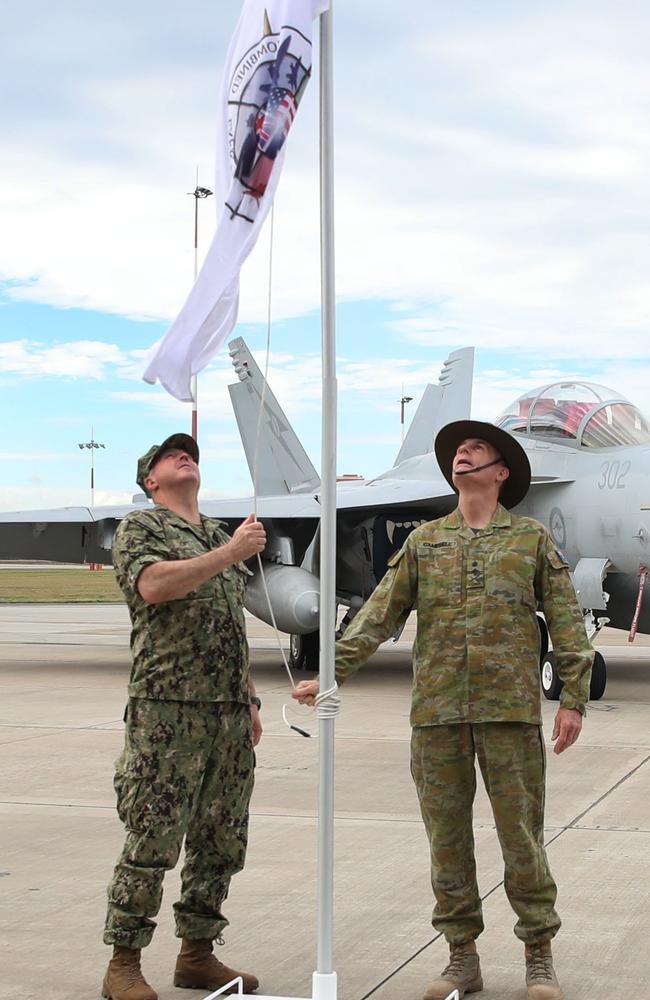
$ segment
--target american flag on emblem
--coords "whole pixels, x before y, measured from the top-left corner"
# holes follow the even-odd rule
[[[280,87],[273,87],[269,93],[267,104],[258,115],[256,125],[259,149],[268,155],[275,156],[288,134],[299,106],[292,92]]]

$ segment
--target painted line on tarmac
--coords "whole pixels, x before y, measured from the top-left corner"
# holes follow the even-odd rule
[[[548,847],[555,842],[569,830],[573,829],[580,830],[584,828],[576,826],[589,812],[601,803],[626,782],[638,771],[650,761],[650,754],[629,771],[610,788],[565,826],[560,829],[558,833],[543,845]],[[443,937],[443,933],[438,933],[397,967],[379,983],[361,997],[360,1000],[367,1000],[383,986],[389,982],[428,948]],[[480,897],[483,902],[504,885],[503,880],[501,880]]]

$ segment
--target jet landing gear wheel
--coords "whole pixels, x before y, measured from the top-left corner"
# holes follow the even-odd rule
[[[289,646],[289,662],[292,669],[317,672],[319,668],[319,631],[305,634],[291,634]]]
[[[602,698],[605,692],[607,680],[607,671],[605,658],[600,651],[595,651],[594,661],[592,671],[590,687],[590,700],[594,701]]]
[[[540,646],[540,667],[549,649],[549,635],[547,626],[544,618],[538,614],[537,617],[537,623],[539,632]]]
[[[540,669],[542,689],[545,697],[549,700],[555,701],[559,700],[563,685],[558,673],[554,654],[552,651],[546,653],[542,660]],[[606,686],[607,675],[605,659],[600,652],[595,651],[590,687],[589,701],[599,700],[603,697]]]
[[[547,652],[542,660],[540,669],[542,690],[544,695],[548,700],[558,701],[563,685],[557,670],[554,652]]]

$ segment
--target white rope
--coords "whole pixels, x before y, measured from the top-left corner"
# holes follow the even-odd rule
[[[338,694],[338,686],[336,682],[332,687],[315,696],[313,707],[307,716],[308,718],[315,713],[319,721],[323,719],[332,719],[338,716],[340,708],[340,698]],[[288,714],[294,707],[286,704],[282,708],[282,715],[284,723],[292,730],[307,738],[317,738],[317,734],[311,733],[290,722]],[[292,714],[304,717],[294,710]]]
[[[267,385],[270,359],[272,294],[274,231],[274,205],[272,204],[270,212],[270,234],[269,257],[267,319],[266,348],[263,383],[257,425],[253,464],[254,514],[257,520],[258,504],[258,487],[257,483],[259,448]],[[268,589],[260,552],[257,556],[259,570],[277,644],[292,687],[295,689],[296,684],[287,659],[278,628]]]
[[[318,694],[315,699],[315,705],[317,716],[319,720],[332,719],[338,716],[340,708],[340,698],[338,695],[338,686],[335,682],[332,687]]]
[[[257,484],[259,448],[270,360],[271,332],[274,229],[274,205],[270,211],[270,233],[268,289],[267,327],[264,375],[256,432],[256,438],[253,463],[254,514],[257,520],[258,498],[258,489]],[[308,718],[315,710],[318,720],[335,718],[338,714],[340,705],[338,694],[338,687],[335,683],[332,688],[318,694],[315,698],[313,710],[309,713]],[[277,624],[269,593],[260,553],[257,553],[257,560],[265,596],[276,640],[292,689],[297,687],[285,651]],[[286,725],[292,730],[307,738],[314,735],[291,723],[287,717],[289,710],[293,710],[293,714],[302,718],[305,714],[296,712],[293,706],[284,704],[282,708],[282,717]]]
[[[270,211],[270,235],[269,258],[268,288],[267,323],[266,350],[264,376],[256,433],[256,438],[253,463],[254,513],[257,520],[257,482],[259,446],[268,376],[270,353],[272,292],[273,260],[274,232],[274,205],[272,204]]]

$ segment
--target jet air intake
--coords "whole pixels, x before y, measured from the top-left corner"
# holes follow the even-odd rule
[[[265,580],[278,629],[289,634],[307,634],[315,631],[319,628],[320,592],[319,580],[316,576],[299,567],[281,565],[264,562],[263,567]],[[273,624],[261,574],[258,570],[253,577],[248,580],[244,604],[247,610],[256,617],[268,624]]]

